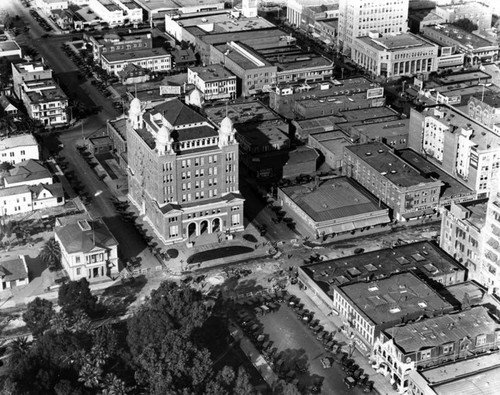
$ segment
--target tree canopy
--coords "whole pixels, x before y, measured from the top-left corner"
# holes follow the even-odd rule
[[[467,18],[462,18],[464,19],[460,19],[453,22],[452,25],[456,26],[470,33],[478,29],[478,25],[474,23],[474,22]]]
[[[87,278],[82,278],[77,281],[72,281],[62,284],[59,290],[58,297],[58,303],[64,313],[71,315],[80,310],[91,316],[97,311],[97,296],[92,295]]]
[[[26,325],[35,337],[41,334],[50,327],[51,320],[54,316],[53,303],[47,300],[37,297],[32,302],[28,303],[26,312],[23,315],[23,320],[25,321]]]

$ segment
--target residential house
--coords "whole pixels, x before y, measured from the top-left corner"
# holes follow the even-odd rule
[[[29,274],[25,256],[21,254],[18,258],[10,259],[5,259],[0,261],[0,276],[2,285],[0,291],[11,289],[21,286],[29,284]]]

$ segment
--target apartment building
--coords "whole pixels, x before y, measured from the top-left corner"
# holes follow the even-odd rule
[[[406,221],[434,214],[438,208],[441,189],[444,185],[441,181],[425,177],[415,168],[395,154],[393,149],[380,142],[373,142],[364,144],[354,145],[344,147],[344,161],[343,174],[355,179],[391,209],[393,218],[399,221]]]
[[[408,389],[411,373],[420,369],[436,366],[466,358],[472,355],[498,349],[500,342],[500,325],[492,319],[486,307],[478,306],[467,310],[452,314],[437,311],[437,317],[431,312],[422,315],[429,318],[401,326],[397,326],[384,330],[375,340],[372,357],[375,362],[375,369],[381,369],[391,382],[396,383],[399,393]],[[449,369],[454,369],[451,365]]]
[[[188,67],[188,83],[193,84],[201,93],[205,101],[206,100],[231,99],[236,98],[237,92],[237,80],[236,76],[219,64],[214,64],[203,67]]]
[[[402,33],[407,31],[407,25],[409,4],[409,0],[339,0],[339,14],[337,43],[343,50],[345,54],[349,55],[353,44],[353,40],[359,37],[367,36],[369,32],[377,32],[383,35],[389,34]]]
[[[352,40],[351,47],[351,57],[353,61],[375,75],[389,78],[394,77],[409,76],[419,74],[427,75],[438,70],[438,46],[411,33],[402,33],[386,36],[382,36],[378,33],[368,33],[368,36],[357,37]]]
[[[451,106],[444,105],[426,107],[421,111],[411,108],[410,119],[409,147],[421,154],[438,167],[459,180],[468,187],[476,192],[478,198],[487,197],[494,185],[498,182],[500,163],[500,137],[490,129]]]
[[[92,46],[93,59],[97,62],[101,63],[101,55],[110,53],[146,49],[153,49],[153,40],[151,32],[148,29],[147,31],[141,32],[134,31],[127,34],[123,33],[103,34],[84,34],[84,40]]]
[[[119,73],[130,64],[133,64],[154,73],[159,73],[168,71],[172,69],[172,59],[171,54],[162,48],[150,48],[145,49],[141,49],[101,53],[101,66],[107,73],[115,75],[119,77]]]
[[[139,210],[144,219],[150,223],[158,237],[165,243],[173,243],[181,241],[193,241],[196,237],[204,233],[230,233],[243,230],[244,226],[243,205],[244,200],[239,193],[238,162],[239,155],[238,144],[235,138],[236,132],[230,119],[226,117],[216,127],[204,117],[178,99],[161,104],[147,111],[142,110],[139,99],[134,99],[130,106],[127,130],[127,154],[129,173],[129,199]]]
[[[38,62],[16,63],[12,63],[12,76],[14,88],[14,92],[18,99],[22,99],[22,86],[23,82],[52,79],[52,69],[46,65],[43,61],[36,61]]]
[[[476,121],[493,130],[496,124],[500,124],[500,100],[496,92],[488,91],[485,95],[484,82],[483,85],[483,93],[479,96],[470,96],[467,107],[467,114]]]

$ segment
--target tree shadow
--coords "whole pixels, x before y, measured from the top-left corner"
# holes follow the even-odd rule
[[[36,258],[31,258],[30,256],[26,255],[25,256],[26,264],[28,268],[28,270],[30,281],[38,277],[41,277],[43,271],[47,270],[47,266],[38,255]]]
[[[105,289],[100,298],[100,302],[107,310],[109,314],[121,315],[126,313],[129,306],[135,301],[136,301],[139,294],[148,281],[144,275],[140,275],[134,278],[125,284],[120,284],[114,285]]]

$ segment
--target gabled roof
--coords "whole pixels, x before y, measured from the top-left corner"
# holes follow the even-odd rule
[[[129,74],[139,71],[143,71],[145,74],[146,72],[146,70],[138,65],[137,65],[133,63],[129,63],[118,73],[121,78],[126,78],[130,75]]]
[[[67,253],[87,253],[95,249],[96,247],[100,249],[107,249],[118,245],[118,243],[104,223],[100,221],[90,221],[80,220],[64,226],[56,228],[55,232]]]
[[[166,102],[154,107],[151,111],[152,115],[159,113],[173,126],[179,126],[189,124],[197,123],[206,122],[206,120],[203,116],[192,109],[181,101],[181,100],[177,98]]]
[[[38,161],[31,159],[24,161],[19,163],[15,165],[14,169],[10,170],[10,176],[4,177],[7,184],[17,183],[25,181],[25,182],[30,181],[47,178],[51,178],[51,175],[48,169],[47,169]]]
[[[23,255],[14,259],[5,260],[0,262],[0,276],[2,279],[2,281],[7,281],[22,280],[28,278],[28,272],[26,264]]]
[[[10,107],[16,109],[17,109],[17,107],[13,105],[9,98],[4,95],[1,95],[0,98],[0,106],[5,110],[6,110]]]
[[[36,196],[35,197],[37,200],[39,198],[40,194],[43,190],[47,190],[52,196],[56,198],[65,196],[64,195],[64,191],[61,183],[57,183],[53,184],[39,184],[35,186],[30,187],[32,194]]]

